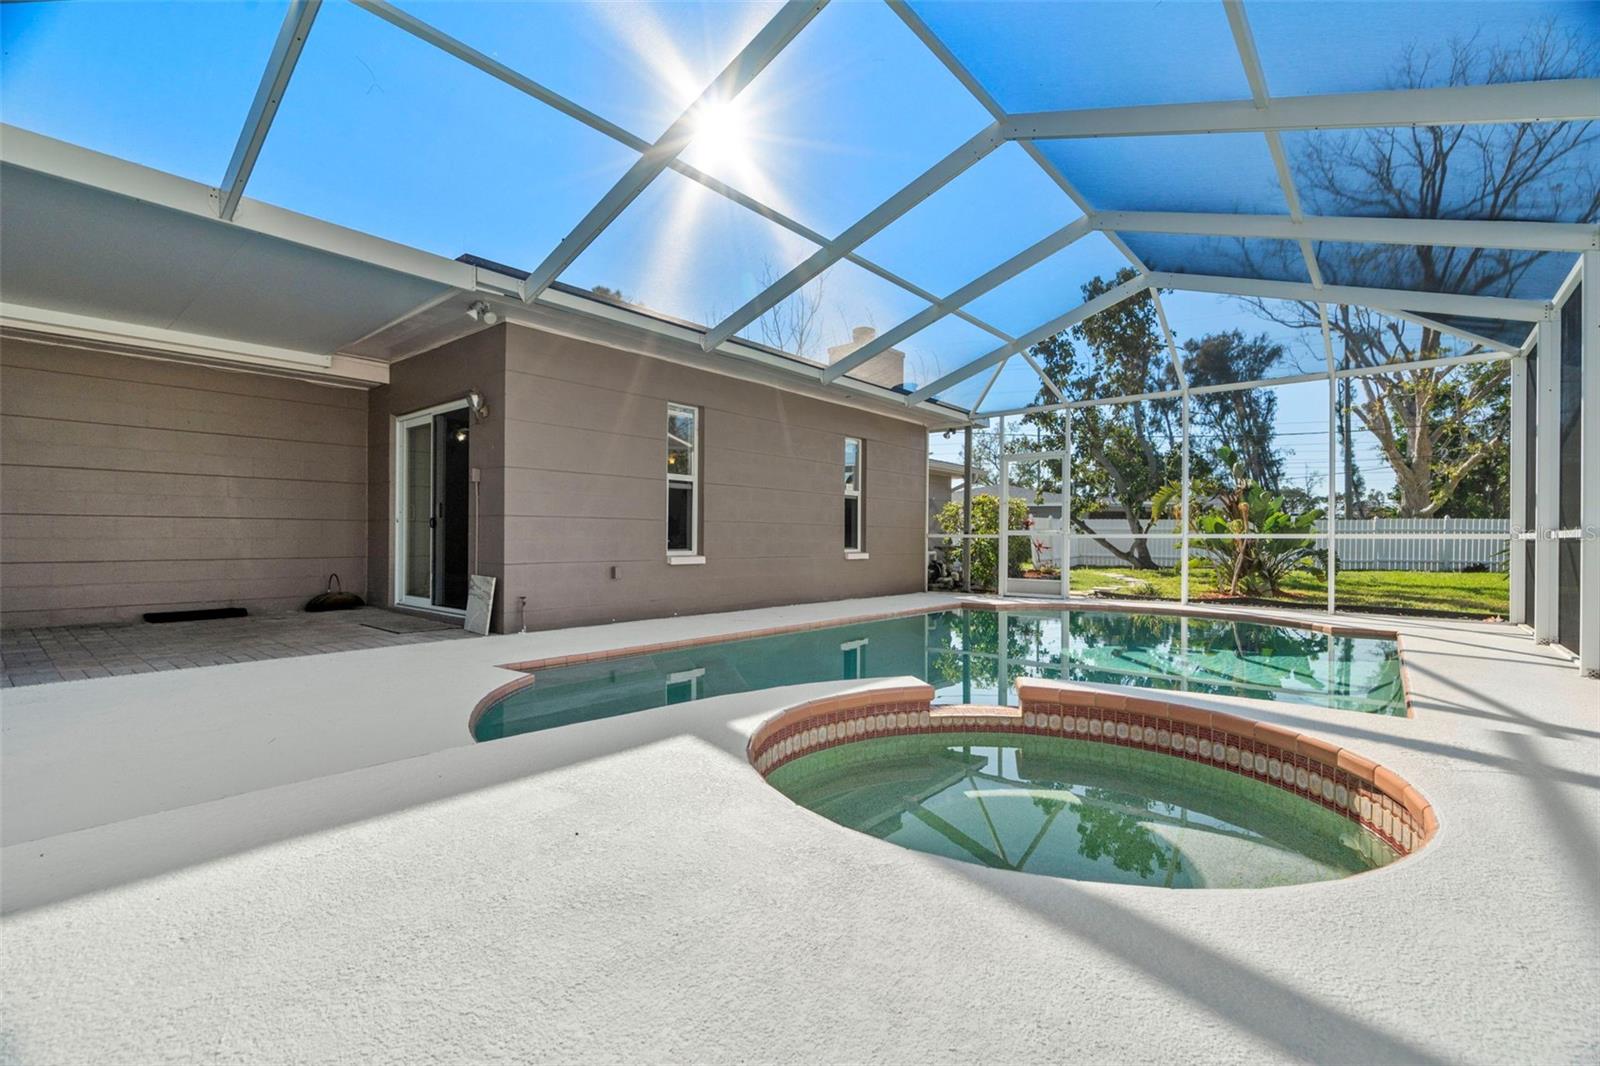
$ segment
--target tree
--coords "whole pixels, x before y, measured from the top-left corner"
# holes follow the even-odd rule
[[[804,358],[817,359],[823,354],[812,350],[818,341],[819,316],[823,303],[828,271],[814,281],[767,310],[757,319],[757,328],[762,342],[771,348]],[[762,292],[780,280],[781,273],[769,258],[762,262],[758,283]]]
[[[1152,502],[1164,487],[1173,484],[1181,471],[1181,412],[1176,398],[1080,408],[1074,414],[1071,519],[1074,530],[1091,535],[1103,547],[1136,568],[1155,568],[1146,539],[1141,539],[1161,516]],[[1036,345],[1031,352],[1070,399],[1133,395],[1176,388],[1170,353],[1161,335],[1151,293],[1145,290]],[[1060,412],[1028,413],[1023,420],[1037,429],[1040,450],[1063,450],[1066,442],[1066,416]],[[1111,504],[1134,536],[1124,546],[1090,527],[1088,519]],[[1108,280],[1097,276],[1081,287],[1084,300],[1093,299],[1136,276],[1130,267]],[[1044,406],[1055,402],[1055,397],[1042,388],[1036,402]]]
[[[1592,121],[1351,130],[1296,139],[1291,169],[1307,213],[1415,218],[1540,219],[1593,222],[1600,217],[1600,184],[1592,163],[1597,137]],[[1471,371],[1467,366],[1398,371],[1360,379],[1362,397],[1353,408],[1358,420],[1378,441],[1396,479],[1396,509],[1401,516],[1436,515],[1479,477],[1485,464],[1500,463],[1504,435],[1480,415],[1502,403],[1508,370],[1500,363],[1491,371]],[[1316,252],[1323,275],[1331,283],[1480,295],[1520,294],[1522,283],[1562,269],[1556,254],[1515,250],[1324,242]],[[1458,39],[1441,51],[1406,50],[1399,57],[1392,85],[1401,88],[1593,77],[1600,68],[1600,45],[1546,22],[1535,25],[1511,48]],[[1329,307],[1329,327],[1343,351],[1344,366],[1380,367],[1401,360],[1434,357],[1442,352],[1440,329],[1407,327],[1378,313],[1358,308]],[[1319,309],[1309,302],[1274,306],[1250,301],[1263,316],[1297,328],[1320,329]],[[1240,256],[1254,273],[1273,267],[1240,242]]]
[[[1197,440],[1226,443],[1254,482],[1273,492],[1279,491],[1284,459],[1274,445],[1277,396],[1270,388],[1191,394],[1191,450],[1196,450]],[[1191,387],[1264,379],[1284,358],[1284,346],[1272,341],[1265,333],[1249,339],[1238,329],[1189,340],[1184,346],[1185,372]]]
[[[1375,440],[1395,476],[1394,503],[1400,517],[1429,517],[1454,503],[1458,512],[1499,517],[1509,513],[1509,487],[1496,490],[1495,483],[1505,486],[1509,449],[1508,364],[1503,362],[1419,369],[1358,377],[1352,413]],[[1463,499],[1457,496],[1470,479],[1474,487]]]

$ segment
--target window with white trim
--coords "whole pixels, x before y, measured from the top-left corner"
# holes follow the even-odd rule
[[[845,642],[840,645],[842,656],[841,678],[847,680],[865,678],[865,655],[869,641],[867,637]]]
[[[672,555],[696,555],[699,505],[699,410],[694,407],[669,402],[667,406],[667,552]]]
[[[845,438],[844,447],[844,549],[848,552],[862,552],[862,498],[863,452],[860,439]]]

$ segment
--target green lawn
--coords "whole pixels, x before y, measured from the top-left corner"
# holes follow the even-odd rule
[[[1381,613],[1385,609],[1480,616],[1504,616],[1508,608],[1508,579],[1505,573],[1418,572],[1388,570],[1353,570],[1336,572],[1336,596],[1338,608]],[[1170,600],[1179,599],[1180,579],[1176,569],[1073,568],[1070,591],[1081,594],[1102,590],[1107,595],[1138,596]],[[1278,602],[1295,606],[1319,606],[1325,604],[1326,586],[1322,577],[1304,570],[1288,577]],[[1191,569],[1191,599],[1198,601],[1219,599],[1209,566],[1195,565]]]

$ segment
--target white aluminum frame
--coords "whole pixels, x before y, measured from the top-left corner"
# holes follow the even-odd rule
[[[996,122],[983,129],[849,227],[835,240],[828,242],[782,277],[706,332],[702,346],[709,351],[730,338],[841,259],[928,198],[1004,143]]]
[[[1580,252],[1592,250],[1600,239],[1600,227],[1590,224],[1529,221],[1483,221],[1352,216],[1311,216],[1170,212],[1101,211],[1091,216],[1094,229],[1191,235],[1293,240],[1325,240],[1346,242]]]
[[[1511,504],[1509,519],[1508,566],[1508,583],[1509,589],[1508,622],[1531,626],[1532,621],[1525,610],[1529,578],[1524,542],[1537,538],[1537,532],[1524,525],[1530,490],[1526,477],[1528,429],[1532,399],[1529,395],[1527,359],[1520,353],[1510,364],[1510,427],[1508,488]]]
[[[902,403],[932,417],[941,391],[993,368],[973,412],[979,411],[1012,355],[1021,355],[1055,401],[983,417],[1180,396],[1186,428],[1192,394],[1328,379],[1331,448],[1338,377],[1517,356],[1511,345],[1436,322],[1430,315],[1458,315],[1526,322],[1547,354],[1538,396],[1513,394],[1513,416],[1549,427],[1559,381],[1559,297],[1544,301],[1323,284],[1311,241],[1336,240],[1579,253],[1584,271],[1584,481],[1594,484],[1600,461],[1600,371],[1594,371],[1600,299],[1600,226],[1557,222],[1305,217],[1278,136],[1284,130],[1593,120],[1600,117],[1600,78],[1279,97],[1271,96],[1241,0],[1223,0],[1236,50],[1250,89],[1250,99],[1009,114],[903,0],[884,2],[990,115],[990,125],[832,239],[682,161],[697,107],[736,95],[798,36],[827,0],[788,0],[684,114],[651,143],[383,0],[352,0],[364,10],[639,153],[641,158],[525,280],[474,267],[245,198],[246,186],[318,11],[319,0],[292,0],[221,182],[213,188],[12,127],[0,127],[0,156],[5,162],[436,282],[448,290],[515,296],[546,306],[578,311],[693,344],[720,357],[782,367],[813,383],[880,398],[893,393],[849,378],[849,371],[949,314],[995,336],[1001,346],[963,367],[903,395]],[[1030,350],[1036,343],[1145,288],[1168,288],[1312,303],[1365,306],[1467,338],[1484,352],[1370,368],[1335,368],[1325,321],[1326,373],[1190,389],[1173,346],[1179,389],[1145,396],[1068,402]],[[669,169],[813,243],[818,251],[727,319],[704,330],[621,311],[549,286],[649,183]],[[1017,143],[1085,216],[941,299],[859,254],[860,245],[1008,140]],[[1098,212],[1040,151],[1035,139],[1219,133],[1256,132],[1264,136],[1285,196],[1286,216],[1132,211]],[[737,331],[839,260],[847,260],[925,301],[929,306],[832,367],[810,367],[732,339]],[[967,311],[970,302],[1088,232],[1104,232],[1137,272],[1135,279],[1016,338]],[[1302,248],[1309,284],[1150,271],[1121,239],[1118,230],[1293,240]],[[1530,487],[1514,461],[1513,493],[1533,491],[1539,516],[1534,574],[1540,639],[1554,637],[1554,508],[1550,492],[1558,443],[1538,436],[1538,484]],[[1600,670],[1600,492],[1583,500],[1582,529],[1559,532],[1584,539],[1581,660],[1586,670]],[[696,408],[695,548],[699,549],[699,438],[704,409]],[[1332,527],[1337,500],[1330,476],[1329,553],[1340,536]],[[318,353],[273,353],[278,361],[314,362]],[[1520,455],[1526,440],[1514,433],[1513,452]],[[1525,376],[1524,364],[1513,364],[1513,381]]]
[[[222,181],[217,190],[218,216],[225,220],[232,220],[239,203],[320,8],[322,0],[290,0],[279,34]]]
[[[1066,598],[1070,591],[1070,550],[1068,546],[1071,540],[1070,457],[1070,429],[1066,438],[1067,444],[1061,451],[1027,452],[1005,452],[1004,437],[1002,420],[999,485],[1001,503],[998,527],[1001,531],[997,557],[997,594],[1004,596],[1009,594],[1009,578],[1010,538],[1018,533],[1009,529],[1009,505],[1010,469],[1013,464],[1034,462],[1041,463],[1060,462],[1062,469],[1062,529],[1056,534],[1062,539],[1058,554],[1062,566],[1055,597]],[[1048,580],[1023,578],[1018,580],[1036,582]],[[1030,587],[1029,594],[1037,594]]]
[[[687,148],[696,134],[695,121],[702,109],[732,100],[761,73],[824,7],[829,0],[788,0],[697,98],[695,102],[670,125],[524,282],[521,296],[530,303],[553,282],[626,207]]]
[[[391,508],[392,525],[390,538],[392,587],[390,600],[393,605],[409,607],[464,618],[466,614],[465,608],[452,608],[435,604],[432,599],[435,576],[433,572],[435,555],[433,541],[435,530],[430,522],[429,546],[430,592],[426,599],[405,594],[405,573],[407,538],[405,527],[408,502],[407,453],[403,446],[406,428],[427,423],[431,427],[433,418],[441,414],[470,408],[470,402],[464,397],[427,408],[391,417],[391,435],[392,471]],[[433,450],[430,445],[430,465],[433,460]]]
[[[1535,399],[1535,496],[1536,532],[1534,568],[1535,602],[1533,625],[1535,641],[1542,644],[1552,643],[1556,638],[1558,623],[1558,543],[1555,535],[1559,526],[1560,450],[1559,438],[1561,362],[1561,325],[1559,308],[1551,305],[1539,325],[1538,343],[1537,395]]]
[[[1581,320],[1582,336],[1582,396],[1581,523],[1579,664],[1585,674],[1600,675],[1600,250],[1584,253],[1582,264]]]
[[[1001,129],[1008,139],[1061,139],[1358,128],[1578,121],[1594,118],[1600,96],[1600,78],[1341,93],[1293,97],[1273,97],[1269,105],[1261,107],[1254,99],[1053,111],[1013,114]]]

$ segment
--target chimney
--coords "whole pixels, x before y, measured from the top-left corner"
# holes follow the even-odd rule
[[[904,382],[904,352],[890,347],[847,373],[849,377],[891,388],[900,388]],[[878,333],[875,327],[868,325],[859,325],[852,328],[850,343],[828,348],[828,361],[830,365],[839,361],[875,339]]]

